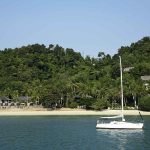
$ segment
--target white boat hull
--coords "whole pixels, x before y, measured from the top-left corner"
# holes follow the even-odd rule
[[[113,121],[109,123],[97,123],[96,128],[103,129],[142,129],[143,127],[143,123],[133,123],[121,121]]]

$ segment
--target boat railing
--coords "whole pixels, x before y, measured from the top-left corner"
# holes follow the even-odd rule
[[[109,123],[115,120],[109,119],[98,119],[97,121],[97,125],[99,123]]]

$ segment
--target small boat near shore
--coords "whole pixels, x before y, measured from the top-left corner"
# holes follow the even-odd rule
[[[99,119],[97,122],[96,128],[103,129],[142,129],[143,127],[143,123],[141,122],[134,122],[136,123],[132,122],[129,122],[124,120],[120,120],[120,121],[115,120],[115,117],[117,118],[119,116],[113,116],[114,118],[113,118],[114,120],[113,121],[109,120],[110,121],[106,120],[111,118],[104,117],[100,119],[103,119],[100,121]]]
[[[96,128],[101,129],[142,129],[144,125],[143,119],[140,113],[139,111],[139,113],[142,119],[142,121],[140,122],[130,122],[125,120],[123,110],[124,112],[123,103],[123,89],[122,74],[122,68],[121,57],[119,57],[120,59],[120,72],[121,88],[121,115],[115,116],[105,117],[101,117],[98,121],[97,119],[97,123]]]

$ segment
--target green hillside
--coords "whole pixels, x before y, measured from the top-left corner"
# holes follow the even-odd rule
[[[16,101],[18,96],[30,96],[33,102],[37,100],[46,107],[49,107],[57,103],[57,107],[72,107],[83,106],[90,109],[101,109],[109,107],[119,107],[120,101],[120,84],[119,55],[122,56],[122,60],[123,68],[132,67],[131,71],[124,72],[123,77],[125,104],[127,106],[134,106],[134,102],[138,100],[142,96],[144,96],[150,93],[150,88],[146,89],[140,77],[144,75],[150,75],[150,37],[144,37],[144,38],[135,43],[133,43],[129,46],[121,47],[116,54],[112,57],[108,54],[104,54],[103,52],[99,52],[98,57],[94,58],[87,56],[83,58],[80,53],[76,52],[72,49],[65,49],[58,45],[49,45],[49,47],[45,47],[44,45],[35,44],[13,49],[5,49],[0,51],[0,96],[7,96],[15,101]],[[150,83],[150,81],[146,82]]]

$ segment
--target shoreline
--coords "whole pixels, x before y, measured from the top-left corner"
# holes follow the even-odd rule
[[[121,110],[109,110],[95,111],[91,110],[75,109],[66,109],[52,110],[40,109],[42,110],[34,109],[36,110],[30,109],[6,109],[4,110],[0,109],[0,116],[100,116],[105,115],[103,116],[115,115],[119,115],[121,112]],[[124,115],[128,115],[132,116],[132,115],[134,116],[139,115],[139,111],[137,110],[124,110]],[[141,115],[146,116],[150,115],[150,112],[142,111],[140,111]]]

